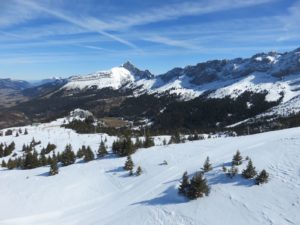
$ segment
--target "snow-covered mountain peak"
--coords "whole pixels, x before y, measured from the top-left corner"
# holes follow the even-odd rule
[[[105,88],[110,88],[117,89],[119,88],[126,83],[134,81],[135,79],[131,72],[125,68],[121,66],[119,67],[115,67],[107,71],[99,71],[95,73],[86,75],[87,76],[74,76],[70,78],[68,83],[64,86],[63,85],[63,89],[81,89],[96,88],[100,89]]]

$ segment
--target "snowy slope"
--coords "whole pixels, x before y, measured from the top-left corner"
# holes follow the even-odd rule
[[[122,67],[115,67],[108,71],[104,71],[96,72],[95,74],[91,74],[86,76],[77,76],[71,77],[69,81],[63,88],[68,90],[73,89],[84,89],[88,88],[95,87],[99,89],[110,87],[114,89],[118,89],[119,88],[123,85],[129,82],[134,80],[134,76],[126,69]]]
[[[248,136],[210,139],[182,144],[163,146],[157,146],[147,149],[141,149],[132,156],[137,168],[139,164],[145,172],[139,177],[130,177],[122,168],[126,158],[116,158],[112,156],[86,163],[77,163],[68,167],[60,168],[60,174],[51,177],[47,176],[49,168],[45,167],[29,170],[0,170],[0,225],[79,225],[83,224],[88,225],[102,224],[109,225],[129,225],[136,224],[151,225],[155,224],[174,225],[224,224],[255,225],[276,224],[280,225],[291,224],[300,224],[300,179],[299,175],[300,167],[300,128],[290,129]],[[29,135],[16,138],[8,137],[0,137],[0,142],[15,140],[18,149],[22,142],[30,141],[32,136],[46,144],[49,141],[58,145],[60,150],[67,143],[71,143],[75,149],[84,143],[92,146],[93,150],[97,149],[101,138],[101,134],[80,135],[68,130],[58,127],[58,122],[32,127],[28,127]],[[183,197],[177,195],[177,189],[182,173],[186,170],[191,174],[199,170],[202,166],[206,156],[210,156],[214,169],[205,176],[211,186],[211,194],[207,197],[189,202]],[[228,178],[220,171],[224,162],[228,166],[237,148],[241,151],[242,155],[251,157],[258,170],[265,169],[270,173],[271,179],[269,183],[262,186],[253,185],[252,181],[245,180],[239,176],[233,179]],[[114,138],[107,136],[109,146]],[[160,165],[164,160],[168,160],[168,165]],[[246,166],[244,162],[240,170]]]
[[[189,100],[197,97],[205,93],[210,93],[209,98],[223,98],[227,96],[232,98],[236,98],[245,92],[260,93],[267,93],[265,101],[277,101],[282,99],[281,104],[278,108],[285,108],[287,104],[289,108],[293,108],[293,112],[299,112],[299,107],[295,105],[295,101],[290,101],[300,95],[300,48],[293,51],[285,53],[279,53],[273,52],[256,54],[250,58],[243,59],[239,58],[228,60],[214,60],[201,63],[194,66],[188,66],[184,68],[175,68],[164,74],[156,76],[152,75],[148,70],[142,71],[138,69],[129,62],[108,71],[98,72],[85,76],[76,76],[69,78],[69,82],[61,89],[71,90],[76,89],[84,90],[90,88],[96,88],[100,89],[109,87],[115,89],[125,88],[134,90],[134,95],[137,96],[146,93],[160,95],[176,94],[183,100]],[[269,111],[275,114],[282,114],[282,109],[276,109]],[[290,114],[289,110],[285,110],[285,115]]]

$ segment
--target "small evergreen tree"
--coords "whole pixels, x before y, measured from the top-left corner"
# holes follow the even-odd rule
[[[58,167],[57,162],[55,159],[51,161],[49,175],[52,176],[58,174],[59,170]]]
[[[232,179],[237,173],[238,175],[238,168],[236,166],[232,164],[231,168],[227,170],[227,176],[231,178]]]
[[[84,153],[84,161],[87,162],[94,160],[95,157],[93,152],[90,147],[89,145]]]
[[[124,169],[129,171],[132,170],[133,170],[134,164],[130,155],[126,157],[128,158],[127,159],[124,166]]]
[[[144,148],[148,148],[154,146],[155,144],[153,139],[150,135],[149,131],[147,131],[145,135]]]
[[[24,135],[28,135],[28,132],[27,127],[24,132]]]
[[[133,176],[133,169],[130,169],[129,172],[129,176]]]
[[[2,160],[1,167],[7,167],[7,165],[5,161],[6,160]]]
[[[98,151],[98,157],[102,158],[103,157],[108,154],[107,150],[103,141],[101,141]]]
[[[80,149],[77,151],[76,157],[78,158],[82,158],[84,156],[84,152],[83,152],[82,148],[78,148]]]
[[[204,172],[208,172],[208,171],[212,170],[212,164],[211,166],[209,157],[207,157],[203,166],[203,170]]]
[[[45,155],[43,154],[41,154],[39,158],[39,163],[42,167],[43,166],[47,165],[47,159]]]
[[[247,167],[244,171],[243,169],[242,175],[244,178],[249,179],[255,177],[257,173],[254,166],[253,165],[252,160],[249,160],[248,163]]]
[[[190,185],[190,183],[187,171],[185,171],[182,177],[181,183],[178,189],[178,193],[181,194],[186,195]]]
[[[267,183],[269,180],[269,174],[265,171],[267,170],[262,170],[256,178],[255,181],[256,184],[259,185],[265,183]]]
[[[223,164],[222,169],[222,170],[225,174],[227,171],[227,167],[226,169],[225,164]]]
[[[142,174],[142,169],[139,165],[136,172],[137,177],[138,176]]]
[[[203,176],[201,172],[197,172],[193,177],[191,180],[190,185],[190,186],[188,189],[187,197],[191,199],[196,199],[200,197],[203,197],[204,195],[208,196],[210,189],[205,178],[203,178]]]
[[[242,163],[242,159],[243,159],[241,155],[239,150],[238,149],[235,155],[234,155],[232,160],[232,164],[236,166],[239,165],[243,164]]]
[[[72,152],[72,147],[69,143],[69,145],[67,145],[64,151],[61,155],[61,161],[63,165],[63,166],[67,166],[75,163],[76,157],[73,151]]]

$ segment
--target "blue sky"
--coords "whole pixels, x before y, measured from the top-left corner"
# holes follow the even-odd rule
[[[104,70],[119,65],[128,60],[141,69],[147,69],[156,74],[163,73],[177,66],[181,67],[212,59],[219,59],[240,57],[248,57],[258,52],[279,51],[286,51],[294,49],[300,46],[300,0],[209,0],[163,0],[55,0],[10,0],[0,2],[0,78],[9,77],[16,79],[36,80],[54,76],[66,77],[72,75],[89,73],[100,70]]]

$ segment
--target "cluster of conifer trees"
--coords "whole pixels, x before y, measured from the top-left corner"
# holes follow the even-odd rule
[[[4,143],[0,143],[0,158],[5,157],[11,154],[15,148],[15,144],[16,143],[12,142],[8,145],[7,145]]]
[[[35,150],[35,146],[41,143],[40,141],[35,141],[34,138],[28,146],[24,144],[22,150],[24,155],[17,157],[11,157],[7,162],[3,160],[1,166],[10,169],[20,168],[21,169],[31,169],[39,167],[44,166],[50,165],[50,175],[54,175],[58,173],[59,165],[63,166],[67,166],[76,162],[76,158],[83,158],[84,162],[88,162],[95,159],[95,155],[90,146],[82,146],[77,152],[77,154],[74,153],[70,144],[67,145],[62,153],[58,152],[57,154],[55,153],[56,145],[48,143],[46,147],[41,150],[40,154]],[[98,157],[103,157],[108,154],[107,149],[103,141],[101,141],[97,154]],[[15,145],[13,141],[8,147],[0,143],[0,150],[4,148],[3,152],[8,153],[7,147],[10,153],[15,149]]]
[[[246,169],[243,170],[241,175],[246,179],[253,179],[254,177],[255,183],[255,184],[259,185],[265,183],[267,183],[269,180],[269,175],[266,170],[263,169],[259,174],[257,173],[256,169],[253,165],[253,163],[251,159],[248,156],[244,159],[249,162],[248,163]],[[243,161],[243,158],[239,150],[238,149],[236,153],[233,157],[231,164],[231,168],[229,169],[227,169],[223,164],[223,171],[231,178],[238,174],[239,171],[237,166],[241,165]]]
[[[140,140],[137,136],[134,144],[132,141],[132,139],[130,135],[127,135],[123,137],[119,138],[115,141],[114,141],[112,145],[112,152],[122,157],[123,156],[127,156],[132,154],[139,148],[147,148],[151,147],[155,145],[153,138],[150,136],[148,132],[145,135],[144,140]]]

